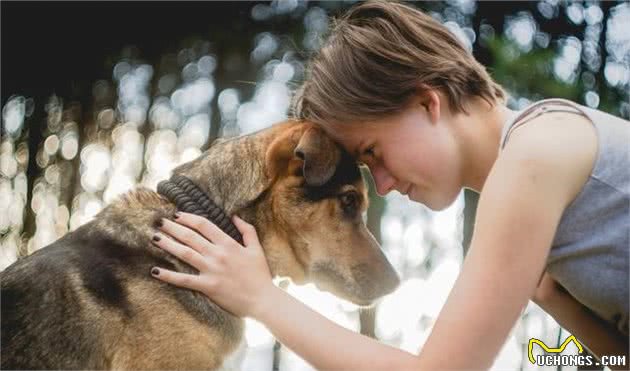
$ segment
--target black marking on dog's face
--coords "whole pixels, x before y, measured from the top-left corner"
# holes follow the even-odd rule
[[[326,198],[336,197],[341,187],[348,184],[354,184],[362,179],[361,173],[357,163],[350,155],[343,151],[341,158],[333,175],[329,181],[322,186],[317,187],[305,186],[304,189],[304,197],[308,200],[312,202],[320,201]]]
[[[357,216],[359,209],[362,196],[355,190],[349,190],[338,195],[339,202],[345,216],[349,218],[353,218]]]

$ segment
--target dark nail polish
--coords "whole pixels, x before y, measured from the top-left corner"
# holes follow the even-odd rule
[[[177,219],[181,216],[181,213],[180,212],[176,212],[174,215],[174,218]]]
[[[161,241],[159,240],[161,239],[159,235],[154,235],[153,238],[153,240],[157,242],[157,241]]]
[[[157,275],[155,276],[159,275],[159,269],[157,268],[152,268],[151,270],[151,274],[153,275]]]
[[[161,228],[163,225],[163,221],[160,217],[160,219],[157,219],[154,223],[154,227],[157,228]]]

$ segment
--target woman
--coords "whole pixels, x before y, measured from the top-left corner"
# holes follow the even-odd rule
[[[464,186],[481,193],[471,247],[460,274],[423,349],[416,356],[339,327],[274,287],[254,229],[238,218],[233,219],[244,236],[246,249],[233,249],[235,243],[207,222],[195,230],[202,238],[189,247],[163,237],[157,245],[178,256],[186,249],[195,249],[208,266],[195,277],[161,269],[154,269],[156,279],[200,291],[238,316],[250,316],[264,323],[280,341],[319,369],[488,369],[529,299],[533,299],[598,356],[628,354],[628,260],[630,221],[628,211],[630,188],[629,162],[630,124],[625,120],[563,100],[540,101],[519,113],[506,108],[504,92],[446,28],[423,13],[403,4],[376,2],[357,5],[335,24],[328,40],[311,62],[307,80],[299,93],[296,106],[297,116],[320,124],[351,153],[369,167],[380,195],[396,190],[436,211],[451,205]],[[192,215],[182,214],[176,223],[165,223],[162,231],[177,239],[198,221]],[[458,352],[445,351],[456,341]]]

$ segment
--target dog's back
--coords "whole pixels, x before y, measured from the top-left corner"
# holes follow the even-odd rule
[[[110,239],[93,223],[88,223],[52,244],[13,264],[0,274],[2,326],[1,331],[1,369],[97,369],[112,368],[135,369],[159,368],[163,369],[186,368],[205,369],[218,367],[231,344],[240,334],[240,321],[226,314],[199,294],[169,286],[154,279],[148,273],[152,265],[172,266],[169,262],[152,255],[146,250],[121,245]]]
[[[94,345],[99,343],[98,333],[84,323],[79,305],[78,288],[74,286],[77,281],[72,278],[71,262],[80,257],[76,239],[70,234],[48,247],[34,253],[27,259],[23,259],[12,265],[0,274],[2,326],[1,337],[1,369],[44,369],[54,367],[73,369],[85,367],[102,369],[105,365],[92,363],[90,360],[103,359],[92,354],[101,350]]]

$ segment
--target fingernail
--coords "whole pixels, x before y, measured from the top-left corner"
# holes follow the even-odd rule
[[[161,237],[160,236],[156,234],[157,235],[154,235],[152,239],[154,240],[152,241],[156,241],[156,242],[161,240]]]
[[[177,219],[181,216],[181,213],[180,212],[176,212],[174,215],[174,218]]]
[[[151,274],[156,276],[159,275],[159,269],[154,267],[154,268],[151,269]]]
[[[154,224],[156,228],[160,228],[162,227],[164,222],[163,221],[161,218],[157,220],[156,220]]]

